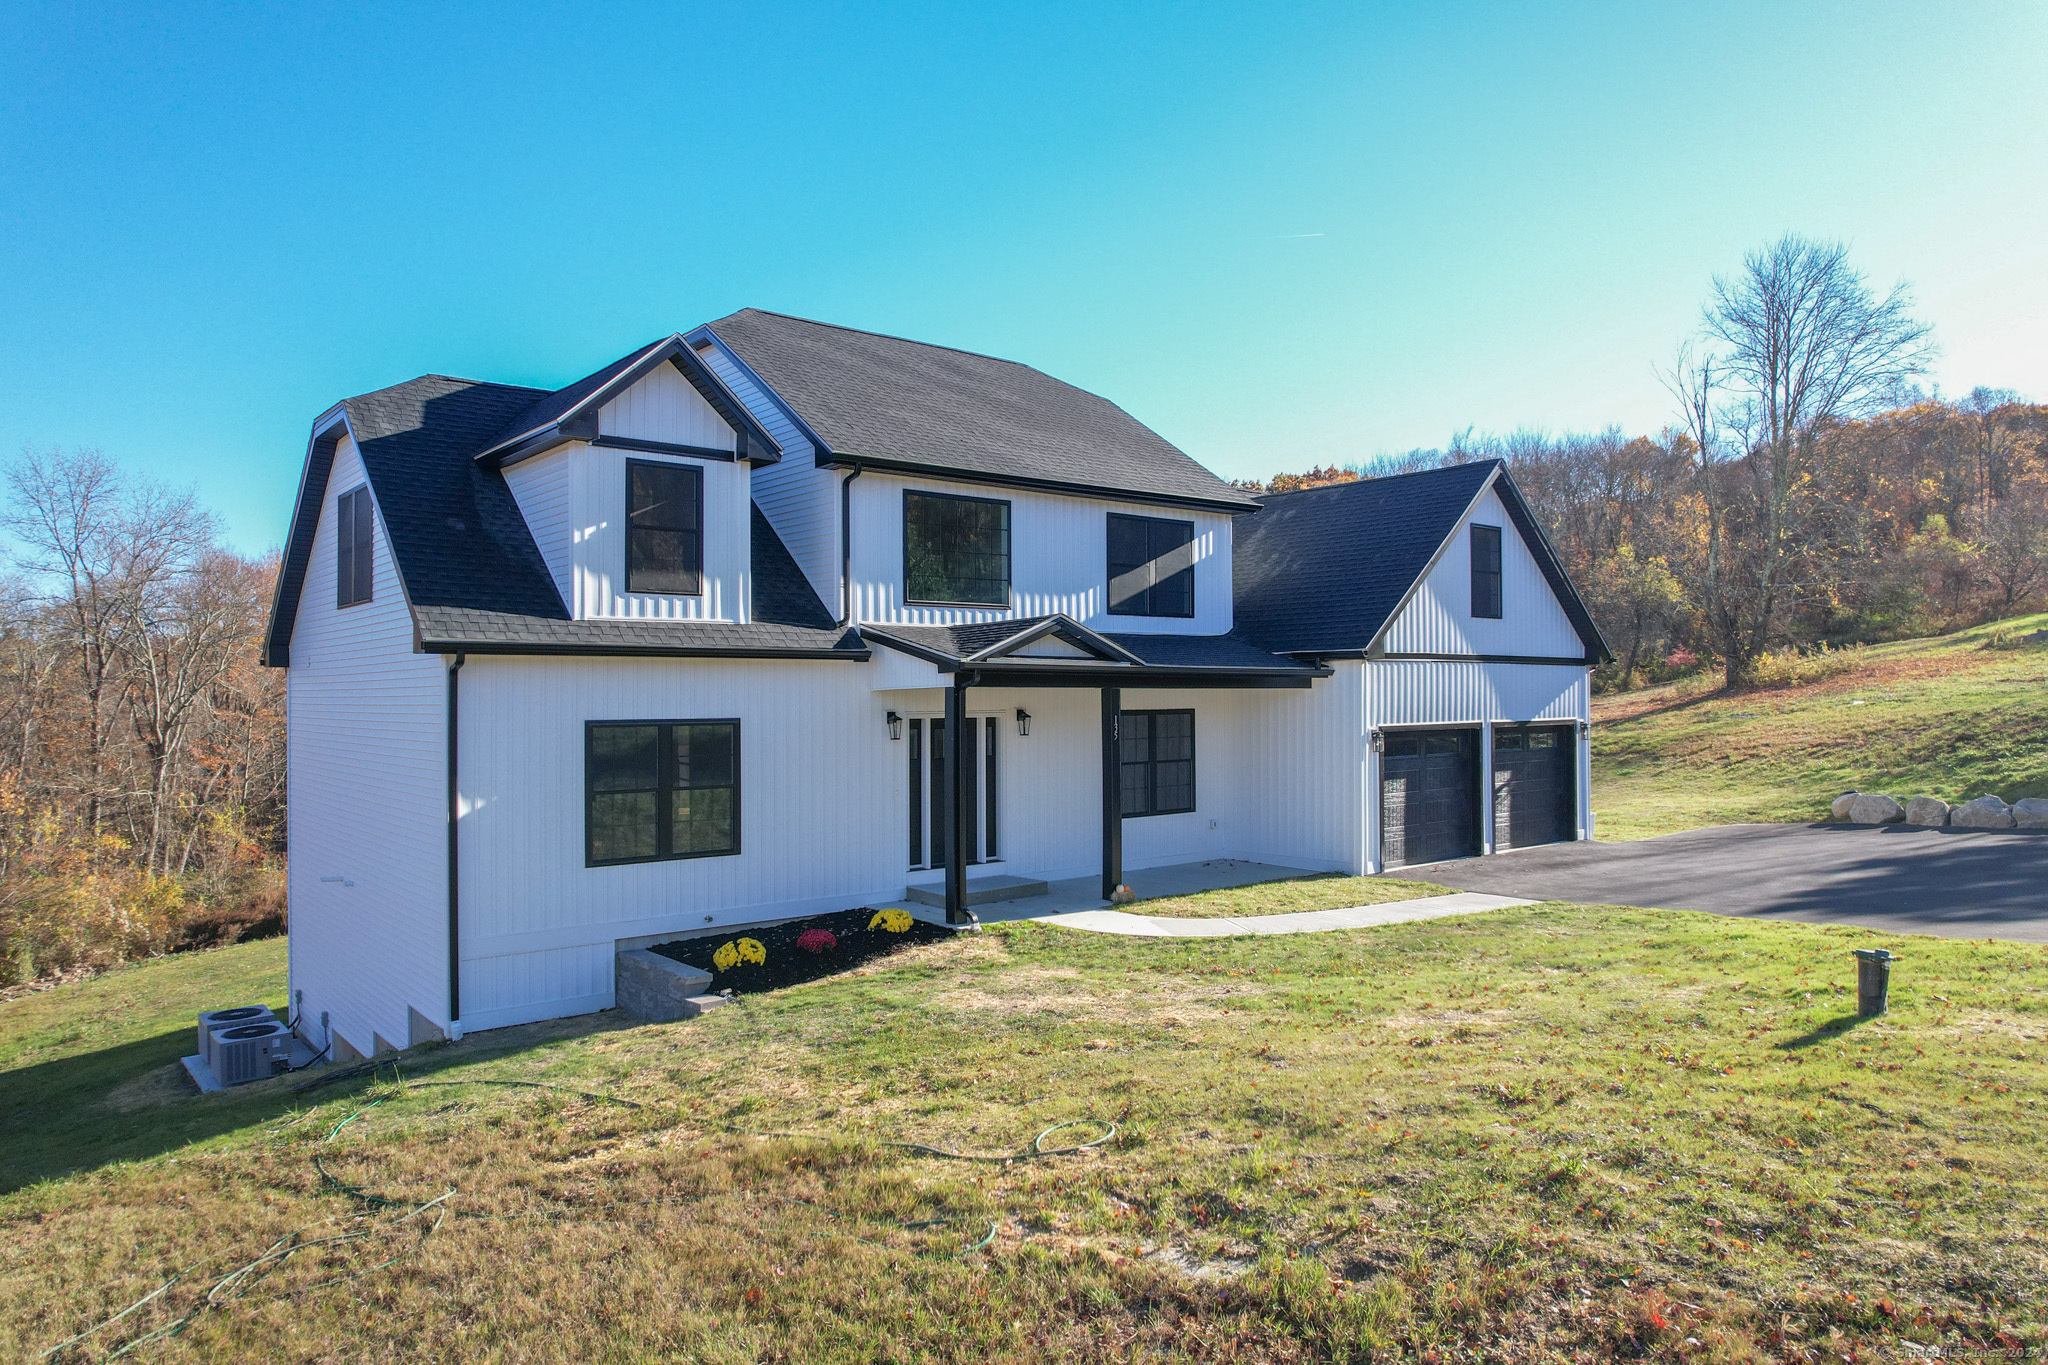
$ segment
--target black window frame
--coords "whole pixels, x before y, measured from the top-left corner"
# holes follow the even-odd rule
[[[1474,523],[1470,527],[1471,587],[1471,615],[1476,619],[1503,619],[1502,572],[1503,527]]]
[[[1013,601],[1013,508],[1009,500],[905,488],[903,492],[902,518],[903,598],[906,605],[959,606],[1007,610]],[[991,505],[1002,508],[1001,536],[1002,592],[1000,601],[954,598],[918,597],[912,593],[911,568],[912,503],[914,499]]]
[[[1147,818],[1152,816],[1195,813],[1198,808],[1198,780],[1195,708],[1157,708],[1121,711],[1118,720],[1118,781],[1120,818]],[[1161,808],[1158,804],[1159,769],[1162,762],[1175,762],[1179,760],[1161,760],[1157,754],[1150,718],[1167,715],[1184,716],[1188,718],[1188,805]],[[1130,720],[1134,717],[1147,717],[1147,754],[1142,763],[1145,773],[1145,809],[1133,811],[1127,808],[1129,792],[1127,780],[1132,763],[1123,756],[1130,732]]]
[[[1192,544],[1197,535],[1194,521],[1120,513],[1108,513],[1105,526],[1106,563],[1105,604],[1108,615],[1190,619],[1196,614],[1194,567],[1192,563],[1163,581],[1152,583],[1119,606],[1113,596],[1115,579],[1119,576],[1119,560],[1114,556],[1118,523],[1143,527],[1148,552],[1145,559],[1126,565],[1126,573],[1156,561],[1161,555]],[[1184,537],[1162,548],[1158,540],[1162,530],[1173,536],[1185,531]],[[1169,609],[1181,595],[1177,585],[1185,578],[1185,610]]]
[[[710,718],[594,720],[585,722],[585,867],[602,867],[739,855],[743,849],[742,722],[734,717]],[[594,782],[593,744],[596,733],[605,729],[654,727],[658,733],[655,796],[655,854],[618,858],[595,858],[594,798],[598,794]],[[712,790],[729,788],[731,792],[731,846],[722,849],[674,851],[672,847],[674,809],[673,793],[678,790]],[[693,726],[725,726],[731,730],[731,782],[676,788],[674,729]]]
[[[702,596],[704,591],[705,519],[704,471],[701,465],[681,461],[626,459],[624,476],[625,528],[624,563],[625,592],[632,595],[687,597]],[[633,472],[640,468],[685,474],[692,487],[695,503],[695,527],[645,526],[634,524]],[[634,581],[634,538],[637,532],[672,535],[687,534],[694,536],[694,562],[686,567],[695,575],[695,587],[687,591],[637,586]]]
[[[364,483],[336,495],[336,524],[335,561],[337,610],[373,600],[375,559],[375,518],[374,503],[368,484]]]

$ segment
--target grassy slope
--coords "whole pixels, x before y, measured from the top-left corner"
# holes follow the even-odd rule
[[[2048,647],[1988,650],[1981,645],[1993,631],[2020,633],[2048,627],[2047,614],[1925,639],[1872,647],[1858,669],[1813,685],[1735,695],[1683,696],[1670,687],[1599,699],[1595,704],[1594,801],[1598,837],[1622,841],[1720,823],[1825,820],[1833,796],[1850,789],[1888,791],[1903,800],[1924,793],[1955,801],[1993,792],[2006,799],[2048,795]]]
[[[281,963],[273,943],[162,963],[0,1006],[8,1187],[0,1199],[0,1337],[37,1352],[205,1262],[102,1340],[101,1352],[192,1309],[215,1278],[288,1234],[352,1236],[271,1268],[148,1355],[162,1360],[411,1358],[429,1340],[438,1359],[789,1361],[1173,1360],[1552,1359],[1578,1352],[1739,1361],[1870,1349],[1897,1336],[2042,1340],[2048,1208],[2048,950],[2026,945],[1908,939],[1890,1016],[1858,1024],[1845,988],[1859,931],[1614,909],[1543,906],[1371,931],[1262,940],[1132,942],[1027,923],[917,950],[863,973],[756,997],[691,1023],[633,1027],[611,1014],[493,1033],[407,1057],[405,1084],[359,1080],[295,1099],[280,1081],[206,1099],[153,1089],[149,1075],[198,1001],[277,996]],[[1099,1152],[1008,1166],[939,1161],[878,1144],[901,1138],[984,1152],[1014,1151],[1048,1123],[1094,1115],[1123,1125]],[[630,1098],[637,1110],[553,1091],[472,1084],[523,1080]]]

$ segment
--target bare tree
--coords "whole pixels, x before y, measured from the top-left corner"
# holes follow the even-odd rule
[[[1748,685],[1754,660],[1770,645],[1788,589],[1788,570],[1808,551],[1798,513],[1814,505],[1809,488],[1817,444],[1830,427],[1894,403],[1934,355],[1928,327],[1912,318],[1905,285],[1879,298],[1848,262],[1846,246],[1790,234],[1749,255],[1737,275],[1716,278],[1703,319],[1704,340],[1713,353],[1681,358],[1670,382],[1700,453],[1700,490],[1710,503],[1704,610],[1733,688]],[[1736,442],[1730,458],[1746,469],[1741,545],[1729,544],[1729,488],[1718,475],[1718,443],[1725,432]]]

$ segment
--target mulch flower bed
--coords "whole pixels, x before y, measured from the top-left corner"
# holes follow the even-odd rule
[[[907,946],[950,939],[954,931],[912,918],[906,911],[862,908],[759,928],[738,929],[724,935],[696,937],[651,946],[650,951],[712,974],[714,990],[740,993],[774,989],[841,973]]]

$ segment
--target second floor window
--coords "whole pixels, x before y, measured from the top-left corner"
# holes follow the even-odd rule
[[[1119,514],[1108,515],[1108,550],[1109,610],[1111,614],[1174,617],[1194,616],[1193,522]]]
[[[374,569],[374,510],[368,486],[361,486],[337,497],[336,571],[338,608],[372,600]]]
[[[702,591],[703,546],[702,541],[703,508],[702,469],[691,465],[627,461],[628,493],[626,587],[627,592],[694,596]]]
[[[1474,524],[1470,527],[1471,549],[1471,615],[1476,618],[1497,619],[1502,618],[1502,532],[1500,527]]]
[[[906,491],[904,509],[905,597],[908,602],[1004,607],[1010,604],[1010,504],[1004,501]]]

